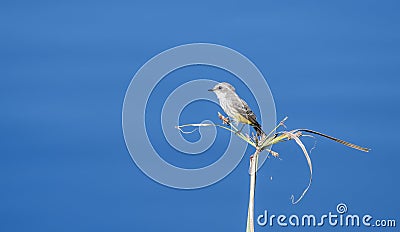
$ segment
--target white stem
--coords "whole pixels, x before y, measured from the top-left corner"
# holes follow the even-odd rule
[[[250,159],[250,192],[249,197],[248,216],[247,221],[246,232],[254,232],[254,199],[255,193],[256,175],[258,163],[258,156],[259,152],[258,149]]]

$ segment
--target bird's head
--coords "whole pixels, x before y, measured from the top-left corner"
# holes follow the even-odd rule
[[[223,97],[227,95],[231,94],[235,92],[235,88],[230,84],[226,82],[223,82],[216,84],[213,88],[208,90],[214,92],[217,96],[218,98]]]

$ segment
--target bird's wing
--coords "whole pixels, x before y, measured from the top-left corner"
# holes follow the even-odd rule
[[[242,99],[240,99],[240,102],[236,102],[235,109],[237,109],[239,114],[241,115],[251,122],[252,125],[256,125],[259,126],[259,124],[257,121],[256,116],[252,110],[250,108],[246,102]]]

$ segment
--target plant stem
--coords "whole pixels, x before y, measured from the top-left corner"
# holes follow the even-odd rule
[[[256,175],[258,163],[258,156],[261,151],[262,150],[257,149],[255,153],[250,157],[250,190],[249,199],[248,214],[247,221],[246,232],[254,232],[254,199],[255,195]]]

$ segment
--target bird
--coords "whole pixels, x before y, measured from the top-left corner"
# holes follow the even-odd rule
[[[236,92],[234,87],[230,84],[226,82],[222,82],[217,84],[213,87],[214,88],[207,90],[215,93],[219,101],[220,106],[230,119],[237,123],[243,123],[242,129],[244,124],[248,124],[254,128],[258,136],[265,134],[261,128],[261,126],[257,120],[255,114],[244,100],[238,96]]]

